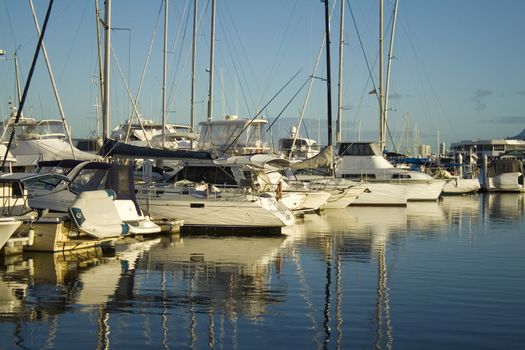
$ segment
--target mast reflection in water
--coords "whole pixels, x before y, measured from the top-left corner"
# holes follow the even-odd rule
[[[525,313],[525,261],[522,250],[525,245],[524,194],[487,194],[445,198],[437,203],[411,203],[405,208],[374,208],[354,207],[307,215],[281,237],[165,237],[121,246],[112,254],[96,249],[66,254],[28,254],[6,258],[0,274],[0,348],[80,348],[91,349],[158,348],[265,349],[270,348],[343,349],[349,348],[402,349],[440,348],[453,349],[519,349],[525,341],[522,320]]]

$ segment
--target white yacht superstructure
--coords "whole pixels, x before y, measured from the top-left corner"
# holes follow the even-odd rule
[[[404,188],[407,201],[436,201],[439,197],[445,185],[446,181],[432,178],[430,175],[415,171],[411,171],[394,167],[381,153],[379,145],[374,142],[341,142],[337,146],[338,159],[335,170],[336,176],[354,180],[361,180],[371,184],[386,184],[393,185]]]

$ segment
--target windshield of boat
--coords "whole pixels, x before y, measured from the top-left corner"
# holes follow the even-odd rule
[[[377,144],[371,143],[361,143],[358,142],[354,143],[342,143],[339,145],[339,149],[338,156],[368,156],[381,155],[381,152]]]
[[[38,135],[41,137],[65,137],[65,130],[63,125],[61,121],[55,120],[44,120],[39,122],[35,125],[27,129],[27,134],[33,134]]]
[[[51,190],[55,189],[58,185],[64,181],[67,181],[67,178],[65,176],[58,174],[44,174],[46,175],[38,176],[24,181],[29,189],[34,189]]]
[[[269,147],[266,138],[266,134],[264,130],[267,121],[250,122],[247,120],[236,120],[231,122],[201,123],[201,131],[199,137],[199,148],[205,150],[218,150],[236,153],[235,151],[243,150],[247,153],[252,153],[252,151]]]
[[[73,192],[80,193],[84,191],[87,191],[104,189],[107,176],[108,168],[84,168],[74,177],[70,184],[70,188]]]

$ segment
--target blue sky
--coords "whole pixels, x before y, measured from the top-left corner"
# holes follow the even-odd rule
[[[482,139],[513,136],[525,128],[525,40],[524,1],[518,0],[400,0],[391,78],[389,129],[393,142],[398,149],[409,143],[416,126],[423,142],[435,149],[438,138],[447,144],[464,139]],[[305,99],[306,88],[299,89],[311,76],[324,31],[324,6],[319,0],[217,0],[214,118],[219,119],[225,114],[237,114],[242,117],[252,117],[274,96],[295,73],[300,72],[262,112],[271,122],[279,115],[290,124],[296,121]],[[128,118],[131,108],[123,80],[128,82],[133,95],[137,93],[152,38],[153,44],[139,100],[139,109],[145,118],[161,121],[163,16],[161,0],[113,0],[113,26],[119,28],[112,33],[115,55],[111,76],[111,126]],[[55,0],[45,42],[67,118],[75,137],[86,137],[96,128],[97,64],[96,35],[93,0]],[[349,0],[345,7],[345,40],[343,94],[343,139],[378,139],[378,99],[368,93],[378,81],[378,0]],[[6,60],[0,60],[0,115],[8,115],[8,99],[15,97],[13,52],[17,49],[22,79],[26,79],[37,41],[37,37],[28,1],[0,0],[0,48],[7,51]],[[169,58],[168,88],[170,104],[168,122],[189,124],[192,13],[193,1],[171,0],[169,12]],[[205,120],[208,82],[210,23],[210,1],[200,0],[196,79],[197,121]],[[59,117],[42,54],[39,59],[24,112],[38,119]],[[326,83],[320,79],[314,79],[311,95],[305,111],[309,136],[326,141]],[[337,106],[337,67],[340,13],[337,1],[331,25],[333,120]],[[42,26],[48,1],[34,0],[38,18]],[[393,0],[385,0],[385,28],[389,29]],[[271,135],[276,138],[288,132],[284,121]],[[326,77],[325,60],[324,55],[315,76]],[[283,110],[298,90],[298,96]],[[368,72],[365,55],[373,75]],[[122,78],[116,63],[117,59],[122,71]],[[385,39],[388,44],[388,30]]]

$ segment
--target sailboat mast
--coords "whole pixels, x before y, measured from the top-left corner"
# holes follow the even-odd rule
[[[196,48],[196,42],[197,20],[198,4],[198,0],[194,0],[193,23],[193,28],[192,51],[192,55],[191,78],[191,95],[190,118],[191,118],[190,123],[192,132],[194,131],[195,125],[195,112],[194,108],[195,98],[195,70]]]
[[[208,108],[208,113],[207,117],[208,121],[212,121],[213,103],[213,88],[214,66],[214,53],[215,31],[215,17],[216,1],[212,0],[212,8],[211,25],[210,48],[210,56],[209,79],[209,85]]]
[[[97,38],[97,52],[98,64],[99,74],[98,76],[99,80],[99,84],[101,103],[103,106],[104,96],[104,84],[102,68],[102,56],[100,28],[100,20],[99,13],[98,0],[96,0],[95,3],[96,28]],[[99,129],[98,110],[99,106],[96,107],[97,119],[97,124],[96,137],[99,138]],[[96,103],[98,106],[98,101]]]
[[[105,15],[104,28],[105,32],[104,34],[105,38],[104,47],[104,73],[103,80],[104,84],[103,109],[102,107],[103,115],[103,140],[106,141],[109,137],[110,106],[109,101],[110,103],[110,66],[111,34],[111,0],[105,0]]]
[[[52,86],[55,97],[58,107],[61,118],[64,128],[71,150],[73,159],[76,159],[76,156],[73,145],[70,132],[66,122],[65,114],[62,105],[54,77],[49,60],[46,49],[45,44],[43,39],[41,48],[45,59],[46,65]],[[40,27],[35,13],[34,5],[32,0],[29,1],[29,2],[33,17],[35,26],[38,34],[40,37],[41,33]]]
[[[17,94],[17,104],[19,107],[21,100],[22,93],[21,90],[20,75],[20,71],[18,59],[16,49],[14,53],[15,71],[16,82]]]
[[[390,80],[391,66],[393,58],[393,51],[394,37],[396,25],[398,5],[398,0],[396,0],[394,6],[392,26],[390,38],[388,58],[387,71],[386,84],[384,108],[384,129],[386,130],[388,110],[388,98],[389,94]]]
[[[325,14],[325,29],[326,45],[327,81],[327,123],[328,136],[327,145],[332,147],[332,116],[331,93],[331,81],[330,58],[330,24],[328,0],[324,0]]]
[[[167,63],[166,58],[167,52],[168,30],[168,0],[164,0],[165,1],[164,16],[164,33],[163,56],[163,72],[162,95],[162,148],[165,149],[165,139],[166,117],[166,90],[167,68]]]
[[[343,65],[343,59],[344,37],[344,0],[341,0],[340,15],[340,29],[339,52],[339,60],[338,83],[338,108],[337,112],[336,133],[336,142],[341,142],[342,117],[342,87]]]
[[[19,107],[13,123],[11,128],[13,128],[6,146],[6,151],[0,168],[4,169],[5,165],[11,146],[13,142],[16,130],[15,129],[21,117],[23,108],[27,95],[28,91],[32,78],[42,44],[43,38],[45,34],[53,3],[53,0],[50,0],[43,24],[41,33],[39,37],[36,49],[34,54],[33,59],[26,82],[23,92],[19,100]]]
[[[384,96],[384,1],[380,0],[379,7],[379,87],[379,97],[380,125],[380,142],[381,150],[384,150],[386,143],[386,138],[384,112],[385,101]]]

